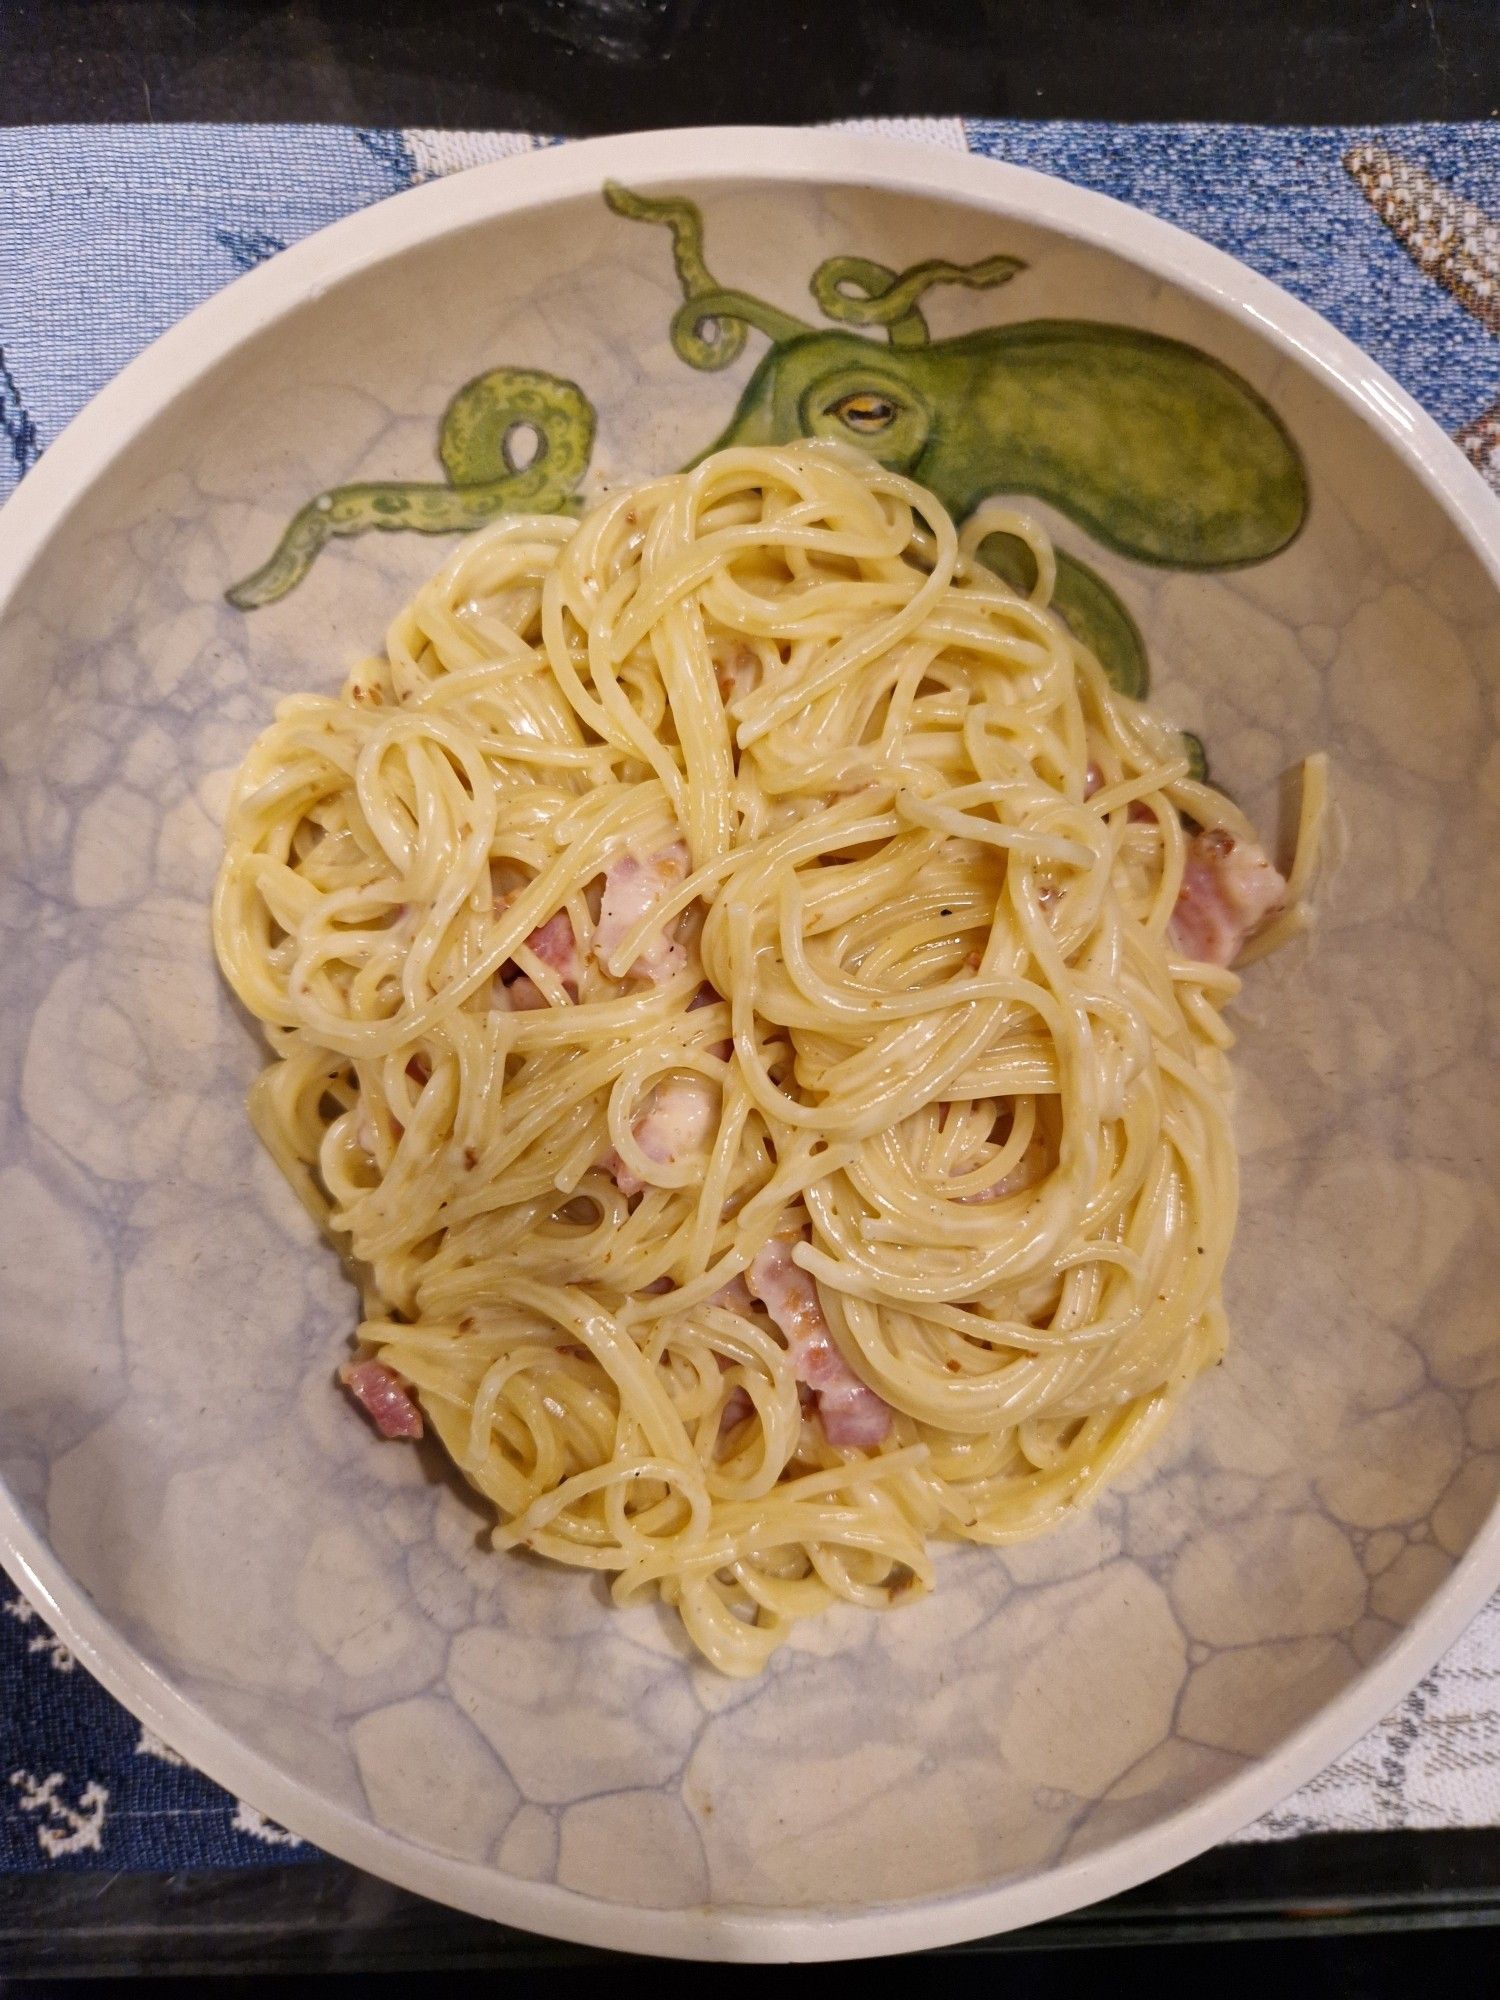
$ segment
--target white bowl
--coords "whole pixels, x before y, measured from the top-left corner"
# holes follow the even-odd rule
[[[1361,353],[1274,287],[1184,234],[1102,198],[1012,167],[834,134],[713,130],[595,141],[504,163],[402,195],[301,244],[206,304],[127,369],[52,448],[5,510],[0,538],[0,905],[10,942],[0,962],[0,1305],[7,1334],[0,1394],[0,1556],[91,1671],[161,1737],[268,1814],[365,1869],[474,1912],[589,1943],[710,1958],[811,1958],[911,1950],[1031,1922],[1119,1890],[1221,1839],[1291,1791],[1377,1718],[1436,1657],[1500,1580],[1496,992],[1500,987],[1500,508],[1436,427]],[[682,464],[723,430],[763,341],[719,375],[686,367],[667,337],[678,298],[666,234],[605,207],[605,179],[696,200],[716,275],[805,319],[814,266],[848,252],[891,265],[1012,253],[1029,267],[1001,290],[932,293],[931,338],[1045,316],[1109,320],[1192,343],[1271,403],[1305,460],[1311,506],[1290,547],[1232,571],[1149,566],[1099,545],[1061,507],[1048,519],[1115,589],[1145,634],[1162,700],[1205,736],[1222,782],[1273,821],[1278,769],[1313,747],[1331,751],[1342,849],[1317,937],[1254,970],[1239,1010],[1245,1207],[1229,1285],[1235,1344],[1151,1459],[1066,1532],[1004,1554],[945,1551],[936,1595],[889,1617],[846,1611],[805,1627],[759,1683],[726,1682],[693,1662],[654,1611],[612,1612],[589,1580],[476,1548],[477,1515],[415,1456],[377,1445],[330,1386],[354,1302],[245,1125],[241,1098],[260,1054],[213,971],[206,914],[226,775],[283,691],[333,686],[445,545],[411,534],[336,541],[289,596],[247,615],[222,601],[308,497],[343,480],[430,477],[436,422],[456,386],[498,365],[546,369],[583,385],[599,419],[591,482]]]

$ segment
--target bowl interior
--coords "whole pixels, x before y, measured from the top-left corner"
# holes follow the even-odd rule
[[[1127,561],[1057,508],[1037,511],[1119,593],[1147,639],[1158,702],[1206,740],[1216,777],[1269,827],[1283,813],[1277,774],[1316,747],[1333,757],[1333,853],[1316,936],[1255,968],[1237,1010],[1244,1209],[1228,1287],[1235,1336],[1225,1365],[1196,1386],[1159,1451],[1064,1533],[1001,1553],[946,1551],[936,1595],[888,1617],[842,1612],[803,1628],[759,1683],[728,1682],[693,1664],[656,1611],[612,1612],[595,1582],[481,1550],[482,1519],[432,1458],[379,1446],[330,1386],[356,1301],[247,1129],[242,1097],[261,1055],[213,969],[206,912],[228,775],[282,693],[331,689],[451,543],[411,533],[335,541],[288,596],[248,615],[223,601],[309,497],[347,480],[436,479],[439,419],[458,386],[497,366],[543,369],[578,384],[598,418],[585,492],[689,461],[721,434],[768,339],[757,333],[724,372],[688,367],[668,338],[679,297],[666,233],[584,197],[491,218],[334,285],[251,338],[131,438],[55,531],[0,623],[0,906],[11,945],[0,957],[1,1473],[40,1535],[148,1666],[244,1743],[359,1821],[492,1871],[496,1915],[517,1877],[637,1908],[868,1906],[971,1892],[1138,1833],[1268,1753],[1351,1682],[1422,1611],[1493,1505],[1500,1465],[1497,997],[1500,992],[1500,601],[1482,566],[1407,462],[1325,385],[1244,322],[1098,247],[959,202],[851,186],[681,181],[660,189],[698,200],[715,278],[821,326],[807,283],[824,259],[1024,258],[1003,289],[934,291],[923,304],[932,342],[1030,319],[1107,320],[1184,340],[1234,368],[1275,409],[1305,459],[1311,504],[1300,536],[1267,562],[1207,572]]]

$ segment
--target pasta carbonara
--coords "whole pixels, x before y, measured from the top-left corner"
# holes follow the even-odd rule
[[[341,1379],[387,1437],[434,1433],[498,1516],[493,1542],[609,1573],[620,1604],[657,1592],[715,1666],[753,1674],[799,1619],[838,1600],[879,1608],[932,1586],[934,1538],[1002,1545],[1050,1528],[1143,1446],[1226,1339],[1220,1289],[1237,1210],[1223,1016],[1241,946],[1297,926],[1311,843],[1285,882],[1230,802],[1193,777],[1184,742],[1120,696],[1046,606],[1055,565],[1047,539],[1025,516],[988,505],[959,534],[932,494],[844,449],[806,444],[719,452],[690,471],[614,494],[583,519],[503,518],[461,546],[336,697],[286,699],[239,773],[213,916],[221,965],[274,1051],[250,1098],[257,1132],[359,1275],[365,1313]],[[1028,599],[978,564],[977,543],[1000,527],[1029,541],[1039,575]],[[1315,818],[1322,766],[1311,765],[1303,799]]]

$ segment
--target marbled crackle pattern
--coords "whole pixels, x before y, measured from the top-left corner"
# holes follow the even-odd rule
[[[331,549],[296,596],[246,620],[219,601],[300,497],[334,480],[421,472],[449,389],[491,361],[568,368],[599,403],[597,481],[684,460],[715,432],[738,384],[691,376],[671,355],[658,246],[589,204],[566,219],[495,225],[482,258],[428,250],[323,297],[164,417],[69,518],[0,631],[7,700],[0,728],[0,1294],[10,1339],[0,1390],[0,1470],[71,1571],[144,1654],[218,1721],[350,1811],[432,1850],[616,1902],[650,1906],[849,1904],[958,1893],[1133,1833],[1246,1767],[1376,1659],[1444,1581],[1500,1486],[1498,1047],[1500,981],[1500,608],[1493,588],[1410,476],[1331,399],[1240,331],[1107,259],[1016,228],[1004,244],[1031,262],[1014,310],[1107,315],[1201,342],[1271,397],[1308,454],[1314,503],[1303,537],[1273,563],[1216,578],[1152,573],[1089,551],[1142,622],[1165,704],[1207,739],[1221,780],[1269,820],[1282,766],[1318,745],[1335,757],[1334,860],[1317,937],[1254,971],[1240,1012],[1244,1214],[1230,1285],[1236,1342],[1154,1455],[1062,1535],[1003,1554],[948,1552],[936,1597],[883,1618],[845,1610],[800,1631],[758,1684],[724,1682],[694,1663],[656,1611],[611,1612],[596,1581],[481,1548],[482,1518],[432,1456],[377,1445],[331,1387],[355,1299],[249,1135],[241,1095],[260,1055],[213,971],[206,912],[227,773],[281,691],[333,684],[439,549],[408,537]],[[762,295],[852,242],[899,268],[934,250],[969,258],[994,248],[994,225],[850,190],[767,208],[733,189],[715,195],[714,231]],[[954,298],[943,330],[974,323],[993,303]]]

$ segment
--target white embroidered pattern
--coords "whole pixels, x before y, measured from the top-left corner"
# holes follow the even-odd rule
[[[109,1794],[106,1788],[93,1780],[84,1785],[73,1805],[60,1795],[65,1775],[57,1771],[42,1779],[20,1769],[10,1774],[10,1784],[19,1793],[18,1804],[24,1813],[46,1815],[35,1828],[39,1847],[52,1858],[100,1849]]]
[[[23,1594],[17,1592],[15,1597],[4,1602],[0,1609],[24,1627],[35,1625],[40,1628],[28,1641],[27,1650],[29,1654],[46,1654],[52,1667],[59,1672],[71,1673],[77,1663],[69,1647],[46,1626],[40,1615]]]
[[[237,1801],[231,1824],[235,1830],[273,1846],[297,1847],[304,1844],[298,1836],[281,1827],[244,1801]]]
[[[186,1767],[188,1761],[142,1724],[135,1752],[136,1756],[149,1756],[169,1765],[177,1767]]]

